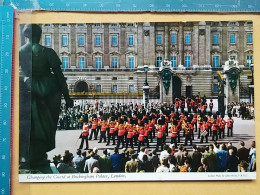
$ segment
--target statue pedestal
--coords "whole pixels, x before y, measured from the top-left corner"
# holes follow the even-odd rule
[[[226,62],[224,68],[224,76],[226,83],[224,93],[226,97],[225,99],[225,103],[226,107],[230,102],[239,102],[240,100],[240,82],[239,84],[241,69],[238,65],[238,62],[233,60],[230,60]]]
[[[160,102],[163,103],[172,103],[172,97],[173,99],[172,94],[172,83],[173,85],[172,80],[172,78],[170,82],[170,87],[168,91],[168,94],[166,94],[166,91],[163,84],[163,80],[161,78],[160,85]]]
[[[165,59],[161,64],[159,71],[160,77],[160,102],[163,103],[172,103],[172,98],[173,78],[173,70],[171,64],[171,63],[169,60]]]

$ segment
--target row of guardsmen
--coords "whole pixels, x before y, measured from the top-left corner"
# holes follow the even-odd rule
[[[185,138],[185,146],[189,141],[191,146],[194,139],[194,132],[198,132],[198,138],[202,144],[204,140],[208,143],[208,137],[212,135],[212,141],[224,138],[225,132],[225,128],[227,125],[227,136],[233,136],[233,125],[234,121],[231,114],[228,114],[229,118],[225,121],[223,116],[219,116],[218,112],[211,117],[213,114],[203,115],[191,114],[187,116],[183,114],[179,115],[173,112],[172,112],[169,117],[162,115],[155,117],[152,115],[145,115],[141,120],[134,116],[135,117],[130,118],[123,116],[119,118],[111,117],[108,119],[105,117],[93,117],[92,121],[83,125],[83,129],[80,136],[81,142],[79,149],[82,149],[85,141],[86,145],[85,149],[88,149],[88,140],[91,140],[93,136],[96,141],[100,132],[99,143],[103,142],[108,143],[105,145],[110,145],[110,141],[112,141],[112,145],[122,146],[128,148],[129,146],[134,149],[134,146],[138,146],[138,151],[140,151],[140,147],[146,144],[148,148],[155,137],[157,138],[156,150],[163,149],[163,145],[166,144],[166,138],[170,132],[171,134],[171,144],[175,144],[175,148],[179,142],[180,144],[180,135],[182,130]],[[117,143],[115,142],[117,137]]]

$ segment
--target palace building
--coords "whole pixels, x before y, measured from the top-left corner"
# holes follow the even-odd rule
[[[134,23],[62,24],[45,24],[41,25],[43,31],[41,41],[42,45],[53,48],[60,57],[62,64],[62,69],[66,78],[71,95],[75,98],[138,98],[142,98],[143,91],[143,87],[145,79],[144,65],[148,65],[148,72],[147,77],[150,88],[150,99],[160,99],[160,81],[159,68],[165,59],[169,60],[174,71],[172,78],[172,86],[173,96],[188,96],[197,95],[199,91],[202,96],[216,98],[218,94],[218,90],[217,71],[223,71],[223,66],[227,60],[236,60],[242,71],[239,77],[239,97],[241,101],[249,101],[250,97],[250,90],[249,86],[253,81],[253,73],[251,69],[253,62],[253,25],[251,21],[234,21],[206,22],[202,22],[142,23]],[[21,45],[25,42],[21,37]]]

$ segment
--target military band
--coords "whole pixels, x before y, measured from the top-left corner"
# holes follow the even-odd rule
[[[179,99],[177,97],[172,105],[163,105],[159,108],[155,106],[145,110],[143,106],[134,106],[108,110],[97,111],[91,116],[88,117],[88,124],[84,120],[81,137],[82,141],[79,148],[83,148],[84,140],[86,143],[86,148],[88,148],[88,140],[91,140],[93,136],[96,141],[99,135],[99,143],[104,142],[108,145],[110,145],[111,140],[113,145],[117,145],[117,147],[127,148],[129,147],[133,148],[137,146],[139,152],[141,146],[147,145],[145,146],[149,148],[154,141],[156,141],[156,150],[162,150],[164,144],[166,144],[168,136],[170,139],[170,143],[175,145],[176,148],[181,139],[182,135],[184,138],[184,145],[192,145],[196,133],[200,143],[208,142],[209,137],[212,137],[211,141],[216,141],[224,138],[226,126],[227,126],[227,136],[233,136],[233,127],[234,121],[231,114],[228,114],[229,118],[225,122],[224,116],[217,112],[213,114],[212,111],[213,104],[211,99],[208,109],[205,98],[193,98]]]

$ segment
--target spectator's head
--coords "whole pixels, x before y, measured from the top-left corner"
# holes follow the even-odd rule
[[[195,144],[192,145],[193,150],[197,150],[197,145]]]
[[[253,148],[255,148],[255,141],[252,141],[251,146]]]
[[[90,153],[91,158],[92,157],[96,156],[95,155],[95,154],[92,150]]]
[[[189,160],[185,160],[184,164],[186,167],[190,167],[190,163]]]
[[[169,148],[169,146],[167,144],[163,146],[164,151],[165,150],[168,150]]]
[[[63,163],[68,164],[70,164],[72,161],[71,157],[68,155],[64,155],[63,158]]]
[[[146,151],[145,150],[145,147],[141,147],[140,150],[142,152]]]
[[[175,164],[175,160],[174,156],[170,156],[168,159],[169,164]]]
[[[178,150],[182,151],[183,147],[183,145],[181,143],[178,147]]]
[[[81,154],[81,150],[77,150],[77,153],[76,154],[80,156]]]
[[[94,146],[93,151],[96,155],[98,153],[98,149],[99,148],[95,147]]]
[[[209,151],[213,151],[214,147],[211,143],[209,146]]]
[[[137,158],[137,154],[132,154],[131,157],[131,159],[135,160]]]
[[[119,152],[119,151],[118,147],[115,147],[114,149],[114,153],[118,154]]]
[[[104,149],[103,152],[104,156],[105,155],[109,154],[107,153],[107,149]]]
[[[247,172],[248,166],[249,166],[247,162],[243,160],[242,160],[239,165],[241,172]]]
[[[228,142],[228,147],[231,146],[232,146],[232,142]]]
[[[100,171],[98,167],[94,167],[93,169],[93,173],[100,173]]]
[[[234,150],[233,149],[229,149],[229,154],[230,156],[234,154]]]
[[[154,155],[158,155],[157,154],[156,150],[152,150],[152,154]]]
[[[161,163],[161,165],[168,166],[168,163],[166,158],[162,158]]]
[[[134,149],[132,148],[129,149],[129,153],[131,156],[134,152]]]
[[[143,155],[143,156],[142,158],[143,162],[147,162],[148,160],[148,156],[147,155]]]
[[[244,141],[240,141],[240,146],[242,147],[246,146],[245,145]]]
[[[86,157],[87,153],[86,155],[86,151],[83,151],[82,154],[83,157]]]

